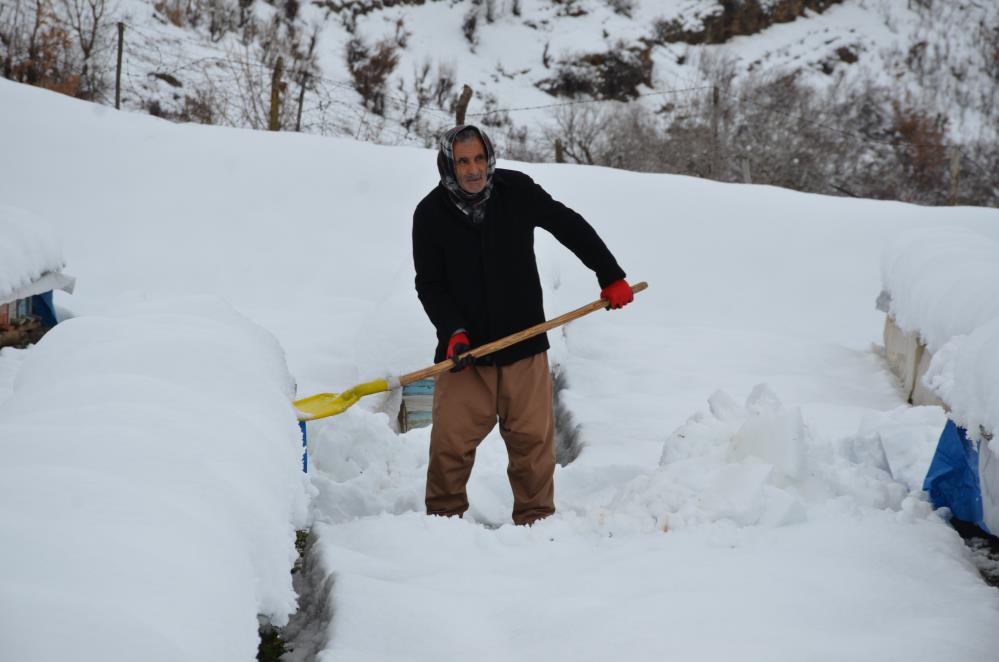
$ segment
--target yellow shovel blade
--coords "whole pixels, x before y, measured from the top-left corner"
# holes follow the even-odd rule
[[[388,380],[381,379],[357,385],[341,393],[322,393],[298,400],[293,403],[297,411],[297,416],[299,421],[315,420],[339,414],[349,408],[364,396],[389,390]]]

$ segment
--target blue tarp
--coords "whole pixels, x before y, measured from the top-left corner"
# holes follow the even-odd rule
[[[948,420],[939,440],[936,451],[923,485],[923,489],[928,492],[934,507],[948,507],[955,518],[975,525],[984,531],[991,533],[984,522],[981,489],[979,477],[979,449],[977,443],[968,440],[965,429]]]
[[[38,315],[41,319],[42,326],[48,328],[54,327],[57,323],[53,299],[53,292],[49,291],[42,294],[38,295],[32,297],[32,310],[33,314]]]
[[[308,473],[308,460],[307,437],[307,432],[306,421],[299,421],[299,425],[302,435],[303,454],[302,459],[302,464],[303,472]]]

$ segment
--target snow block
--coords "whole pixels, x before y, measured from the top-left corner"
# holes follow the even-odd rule
[[[761,383],[754,388],[747,400],[745,420],[732,439],[728,454],[729,461],[740,462],[748,457],[771,464],[775,468],[774,483],[782,486],[789,480],[801,480],[805,475],[805,461],[804,442],[807,434],[799,408],[785,409],[777,397],[767,385]]]
[[[945,507],[950,509],[955,518],[971,523],[986,531],[990,532],[984,520],[981,489],[979,478],[979,444],[968,439],[966,431],[949,419],[942,433],[935,453],[922,488],[928,492],[933,505],[938,508]]]

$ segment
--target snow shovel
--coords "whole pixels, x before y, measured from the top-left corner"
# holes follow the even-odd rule
[[[451,359],[447,359],[432,366],[400,376],[381,379],[357,385],[340,393],[322,393],[298,400],[294,403],[299,421],[315,420],[339,414],[349,408],[364,396],[400,388],[408,384],[433,376],[451,369],[454,365]],[[481,357],[565,324],[607,306],[607,300],[599,299],[575,310],[500,339],[472,349],[458,357]],[[632,292],[637,293],[646,289],[648,285],[643,281],[632,286]]]

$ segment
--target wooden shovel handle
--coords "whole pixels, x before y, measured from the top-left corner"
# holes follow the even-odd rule
[[[459,357],[467,356],[480,357],[502,349],[565,324],[602,308],[606,308],[608,301],[604,299],[599,299],[563,315],[533,326],[521,331],[470,350]],[[402,386],[427,378],[451,369],[454,365],[451,359],[447,359],[430,367],[400,376],[397,379]],[[633,293],[644,291],[649,285],[643,281],[631,286]]]

